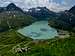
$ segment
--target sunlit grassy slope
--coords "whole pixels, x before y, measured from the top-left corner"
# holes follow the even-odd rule
[[[32,42],[29,46],[33,49],[27,53],[19,53],[15,55],[19,56],[17,55],[24,56],[75,56],[75,49],[74,51],[75,47],[75,38],[73,37],[69,38],[63,39],[59,39],[55,41],[56,40],[40,43],[42,42],[40,42],[36,44],[32,44]]]
[[[23,36],[18,33],[14,30],[11,30],[6,32],[0,33],[0,55],[3,54],[10,52],[8,51],[10,50],[15,46],[20,43],[24,41],[30,41],[31,39]]]
[[[23,36],[18,33],[14,30],[10,30],[12,31],[8,31],[4,33],[1,33],[0,36],[0,55],[3,56],[75,56],[75,36],[71,36],[70,38],[60,39],[45,40],[43,40],[37,41],[39,40],[35,41],[37,40],[33,41],[29,38]],[[25,47],[29,47],[32,49],[27,52],[18,53],[17,51],[17,54],[14,50],[14,49],[19,48],[24,48]]]

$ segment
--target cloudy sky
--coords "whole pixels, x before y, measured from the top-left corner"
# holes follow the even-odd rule
[[[26,10],[32,7],[36,7],[39,6],[44,7],[45,6],[49,9],[56,12],[70,9],[71,7],[75,5],[75,0],[0,0],[0,6],[3,7],[4,5],[4,7],[8,5],[10,3],[14,3],[18,6],[25,10]]]

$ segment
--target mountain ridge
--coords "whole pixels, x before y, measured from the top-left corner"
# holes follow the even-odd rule
[[[11,3],[5,7],[0,7],[0,12],[9,11],[15,11],[13,10],[17,11],[20,11],[24,13],[22,9],[18,7],[13,3]]]
[[[50,24],[51,22],[49,19],[49,24],[52,26],[56,28],[62,29],[63,31],[63,29],[71,31],[75,31],[75,6],[74,6],[70,9],[63,12],[65,13],[62,13],[59,17],[59,18],[53,20],[52,22],[54,22],[53,26],[52,24]]]
[[[49,10],[48,8],[44,7],[37,7],[35,8],[31,8],[25,13],[32,16],[36,18],[38,19],[36,20],[48,20],[50,16],[51,17],[56,17],[57,16],[55,12]]]

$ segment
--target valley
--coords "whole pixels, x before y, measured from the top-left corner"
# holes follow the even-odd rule
[[[4,7],[0,7],[0,56],[75,56],[75,30],[74,32],[75,28],[75,7],[72,7],[70,10],[59,13],[56,13],[51,11],[45,7],[42,7],[30,8],[29,11],[24,11],[20,8],[15,5],[14,3],[10,3],[8,6]]]

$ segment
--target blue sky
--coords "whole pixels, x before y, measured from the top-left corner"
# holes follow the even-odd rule
[[[71,8],[71,7],[75,5],[75,0],[0,0],[0,6],[3,7],[4,5],[4,7],[8,5],[10,3],[14,3],[18,6],[25,10],[29,9],[30,8],[39,6],[44,7],[45,6],[49,9],[56,12],[67,10]]]

